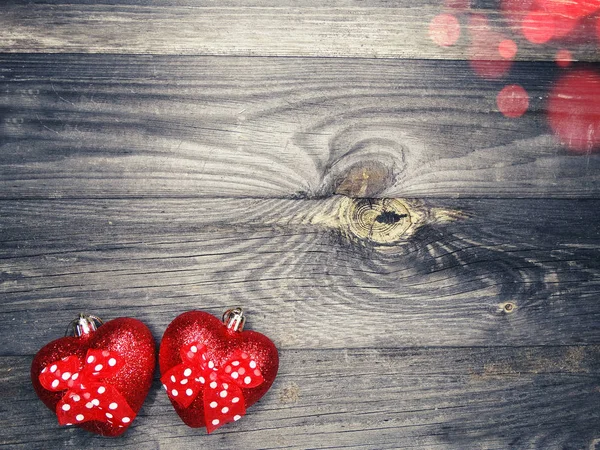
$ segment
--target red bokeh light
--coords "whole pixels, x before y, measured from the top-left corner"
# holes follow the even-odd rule
[[[565,49],[561,49],[556,53],[555,60],[556,64],[560,67],[567,67],[572,64],[573,59],[572,55],[570,51]]]
[[[548,104],[548,120],[552,129],[561,142],[574,152],[585,153],[600,149],[600,74],[589,70],[579,70],[566,75],[556,83],[550,94]]]
[[[469,18],[469,31],[471,38],[471,45],[469,51],[469,63],[476,74],[483,78],[490,79],[496,79],[501,78],[507,74],[512,65],[512,59],[506,59],[500,53],[502,48],[508,52],[512,49],[504,49],[504,45],[510,47],[510,44],[502,44],[508,40],[503,34],[492,30],[485,15],[475,14]]]
[[[593,13],[600,8],[600,0],[537,0],[539,7],[544,9],[554,15],[569,18],[580,18]]]
[[[508,39],[500,42],[498,46],[498,51],[501,56],[505,59],[513,59],[518,51],[517,44],[512,40]]]
[[[432,19],[429,25],[429,36],[438,45],[446,47],[455,44],[459,38],[460,34],[460,25],[456,17],[450,14],[440,14]]]
[[[521,24],[521,30],[526,39],[535,44],[541,44],[549,41],[553,37],[555,30],[555,20],[553,15],[543,12],[532,11],[523,20]]]
[[[552,40],[565,40],[581,42],[589,41],[591,31],[588,25],[594,13],[600,11],[600,0],[501,0],[501,10],[513,28],[519,29],[526,38],[532,43],[541,44]]]
[[[527,111],[529,104],[529,97],[524,88],[519,85],[507,85],[498,94],[496,100],[499,111],[506,117],[514,118],[522,116]]]

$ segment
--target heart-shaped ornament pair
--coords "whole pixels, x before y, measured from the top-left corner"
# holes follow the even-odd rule
[[[128,318],[115,319],[104,324],[96,317],[81,315],[72,325],[76,336],[69,336],[50,342],[37,353],[31,366],[31,376],[35,391],[48,408],[55,411],[61,425],[74,425],[104,436],[117,436],[123,433],[133,421],[149,392],[155,366],[155,343],[149,330],[141,321]],[[252,331],[243,331],[244,319],[241,307],[225,312],[222,321],[205,312],[193,311],[182,314],[170,324],[164,334],[159,355],[162,382],[178,415],[189,427],[205,427],[209,433],[227,423],[240,419],[249,407],[261,398],[272,385],[278,370],[278,355],[276,347],[265,335]]]

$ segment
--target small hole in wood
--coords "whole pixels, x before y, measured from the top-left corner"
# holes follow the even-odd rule
[[[508,302],[503,305],[503,309],[506,313],[510,313],[514,311],[516,305],[514,303]]]

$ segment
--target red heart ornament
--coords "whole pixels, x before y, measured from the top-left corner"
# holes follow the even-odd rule
[[[254,331],[242,331],[245,319],[241,307],[225,312],[222,321],[207,313],[199,311],[186,312],[173,320],[164,333],[159,352],[161,380],[176,411],[186,425],[193,427],[206,427],[208,434],[227,423],[238,420],[245,414],[247,408],[259,400],[270,388],[277,374],[279,362],[277,349],[271,340],[262,334]]]
[[[155,342],[149,329],[139,320],[128,318],[119,318],[103,323],[95,317],[82,315],[72,323],[76,336],[68,336],[52,341],[41,349],[34,357],[31,368],[31,377],[34,388],[38,396],[48,408],[55,412],[61,425],[75,425],[92,432],[105,436],[117,436],[126,431],[141,407],[151,387],[155,365]]]

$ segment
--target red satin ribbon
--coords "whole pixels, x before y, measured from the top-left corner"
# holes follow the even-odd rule
[[[171,368],[161,379],[164,386],[170,398],[184,408],[188,407],[202,391],[203,395],[206,428],[209,433],[227,423],[238,420],[246,413],[242,388],[253,388],[264,382],[262,374],[256,363],[247,353],[240,351],[235,352],[232,357],[219,367],[207,357],[207,347],[201,343],[195,342],[184,346],[180,350],[182,363]]]
[[[125,363],[121,357],[115,353],[104,350],[90,349],[87,353],[83,366],[77,356],[68,356],[46,366],[39,375],[39,381],[44,388],[51,391],[67,391],[56,406],[56,413],[60,425],[71,425],[91,421],[107,422],[119,427],[125,427],[134,420],[136,414],[127,403],[125,399],[116,388],[102,381],[117,374]]]

